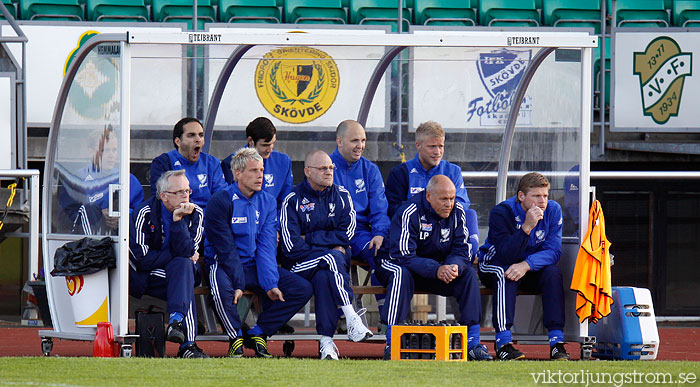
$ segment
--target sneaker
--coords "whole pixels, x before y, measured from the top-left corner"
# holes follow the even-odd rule
[[[325,360],[339,360],[339,352],[333,340],[328,337],[323,337],[320,342],[320,359]]]
[[[512,343],[507,343],[500,347],[497,351],[497,356],[499,360],[515,360],[524,359],[525,355],[521,352],[513,347]]]
[[[229,345],[228,356],[231,358],[240,358],[244,356],[243,345],[244,340],[241,336],[237,338],[232,340],[229,340],[230,346]]]
[[[197,345],[198,344],[194,343],[194,342],[182,348],[178,352],[177,357],[182,358],[209,358],[209,356],[202,351]]]
[[[361,315],[367,310],[363,308],[356,314],[352,317],[347,320],[347,331],[349,340],[356,342],[360,342],[365,340],[373,336],[373,333],[362,323]]]
[[[493,360],[493,357],[490,355],[486,346],[482,344],[480,344],[473,348],[468,351],[468,361],[472,361]]]
[[[566,361],[570,359],[570,357],[566,350],[563,342],[558,342],[551,348],[550,357],[551,360],[559,360]]]
[[[168,341],[180,344],[185,341],[185,337],[182,324],[182,321],[174,321],[168,325],[166,339]]]
[[[254,350],[256,357],[269,358],[274,358],[269,352],[267,347],[267,343],[265,338],[260,336],[250,336],[244,339],[244,343],[246,347]]]

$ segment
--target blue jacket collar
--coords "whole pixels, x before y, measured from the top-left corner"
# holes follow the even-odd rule
[[[331,191],[332,190],[332,186],[325,189],[325,190],[321,191],[317,191],[312,188],[309,183],[306,177],[305,177],[301,183],[300,186],[303,192],[307,194],[317,196],[315,197],[320,197],[328,195]]]
[[[335,151],[330,155],[331,160],[335,163],[337,168],[351,169],[353,167],[359,163],[361,159],[351,165],[348,163],[339,151],[337,147],[336,147]]]
[[[418,153],[416,153],[416,154],[412,160],[417,167],[420,168],[420,171],[426,174],[431,170],[435,168],[441,164],[439,164],[435,167],[431,168],[430,170],[426,170],[420,161]],[[439,162],[442,163],[442,160]]]
[[[173,149],[171,152],[176,158],[178,160],[184,165],[182,166],[187,166],[194,165],[200,162],[203,158],[205,154],[204,152],[200,152],[200,156],[197,162],[192,162],[180,154],[178,149]]]
[[[159,207],[160,216],[159,220],[160,220],[165,223],[166,223],[168,218],[167,215],[170,214],[170,222],[168,223],[172,223],[172,214],[168,210],[162,201],[159,200],[157,201],[161,204],[157,207]]]
[[[526,212],[522,207],[521,203],[517,200],[517,196],[514,196],[506,200],[510,205],[513,211],[516,216],[521,216],[524,222]]]
[[[254,192],[252,196],[249,198],[247,197],[241,192],[237,181],[235,181],[230,185],[232,193],[232,194],[236,194],[239,198],[244,199],[251,201],[257,196],[261,194],[262,190],[260,191]]]

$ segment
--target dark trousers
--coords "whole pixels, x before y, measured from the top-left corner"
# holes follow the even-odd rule
[[[312,294],[312,288],[310,283],[301,277],[282,268],[278,268],[279,277],[278,287],[283,294],[285,302],[270,300],[266,293],[258,284],[257,270],[255,266],[244,266],[246,281],[246,289],[257,293],[262,304],[262,312],[258,317],[257,324],[262,330],[264,335],[269,336],[274,335],[279,329],[283,325],[308,302]],[[237,338],[241,323],[236,304],[233,303],[235,292],[230,278],[224,269],[216,261],[209,269],[208,277],[210,282],[210,288],[216,311],[219,316],[226,334],[232,339]]]
[[[335,332],[339,315],[337,310],[339,306],[351,305],[353,297],[348,269],[346,255],[336,250],[331,250],[317,257],[310,257],[306,260],[297,262],[290,270],[312,283],[316,318],[316,327],[318,334],[332,337]]]
[[[518,281],[512,281],[506,278],[504,274],[508,267],[495,266],[481,263],[479,267],[479,277],[484,285],[494,290],[493,303],[493,325],[497,332],[510,330],[513,324],[517,292],[521,290],[542,295],[543,315],[543,324],[549,330],[563,330],[565,322],[564,305],[563,281],[561,272],[557,265],[548,265],[537,271],[529,271]]]
[[[423,291],[444,296],[453,296],[457,299],[461,315],[459,323],[468,326],[480,324],[481,314],[480,292],[476,273],[470,264],[456,279],[447,284],[439,279],[430,279],[419,276],[413,273],[408,269],[388,260],[379,259],[375,271],[378,279],[387,289],[385,303],[380,312],[382,321],[391,326],[406,320],[410,311],[410,303],[415,290]]]
[[[153,270],[147,278],[146,288],[144,293],[167,301],[168,314],[177,312],[185,316],[183,320],[183,327],[186,341],[194,341],[197,333],[197,313],[194,303],[194,294],[195,278],[199,278],[199,267],[193,263],[191,259],[184,257],[173,257],[163,269],[159,269]]]

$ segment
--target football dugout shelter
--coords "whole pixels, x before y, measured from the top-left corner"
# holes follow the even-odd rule
[[[231,131],[240,130],[252,118],[262,115],[271,117],[280,134],[287,131],[303,136],[284,149],[296,162],[317,145],[343,119],[354,118],[366,127],[369,146],[365,154],[372,161],[392,155],[395,165],[412,147],[411,138],[418,124],[431,119],[440,122],[447,132],[445,159],[461,165],[472,206],[478,212],[481,240],[487,236],[489,210],[512,194],[519,178],[529,171],[540,171],[551,180],[550,198],[559,202],[565,212],[561,267],[568,288],[589,211],[590,139],[592,112],[592,51],[599,39],[587,30],[502,28],[497,30],[474,27],[437,30],[427,27],[412,27],[407,34],[392,34],[385,30],[260,28],[218,28],[214,26],[199,32],[136,32],[95,34],[80,45],[68,62],[53,113],[46,155],[42,216],[42,251],[53,330],[40,330],[46,355],[51,349],[51,339],[94,340],[96,328],[76,326],[65,278],[51,276],[56,248],[87,235],[73,233],[62,212],[60,196],[67,176],[88,165],[95,151],[89,142],[95,132],[110,128],[118,139],[118,181],[109,186],[109,215],[120,217],[117,231],[89,236],[113,238],[118,267],[109,270],[109,316],[116,340],[124,344],[122,354],[129,355],[131,339],[128,324],[129,219],[130,163],[147,128],[160,124],[169,129],[176,120],[198,109],[188,106],[188,95],[197,95],[202,101],[206,144],[203,150],[221,159],[236,149],[223,146]],[[541,323],[541,305],[536,296],[519,296],[514,338],[522,342],[544,342],[548,339]],[[579,325],[575,310],[575,292],[566,290],[566,340],[580,342],[589,335],[587,322]],[[393,109],[406,110],[408,126],[396,125]]]

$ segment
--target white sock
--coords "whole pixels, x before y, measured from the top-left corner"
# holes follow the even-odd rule
[[[333,338],[329,336],[321,336],[320,342],[322,342],[320,343],[326,342],[328,341],[333,342]]]
[[[353,308],[352,305],[345,305],[340,307],[343,312],[343,313],[347,320],[348,319],[352,317],[357,315],[357,314]]]

